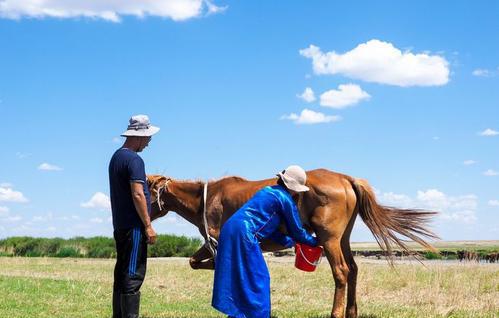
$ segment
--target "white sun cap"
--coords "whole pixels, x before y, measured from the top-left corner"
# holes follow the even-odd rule
[[[310,189],[305,185],[306,181],[306,173],[302,167],[296,165],[292,165],[287,168],[281,172],[276,175],[281,178],[288,189],[298,192],[305,192]]]
[[[132,136],[141,137],[149,137],[157,133],[160,129],[159,127],[151,126],[148,115],[135,115],[130,118],[128,127],[125,132],[120,135],[126,137]]]

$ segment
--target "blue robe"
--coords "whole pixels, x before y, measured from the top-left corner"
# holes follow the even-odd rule
[[[230,217],[222,227],[218,243],[218,251],[215,263],[215,269],[212,306],[225,314],[238,318],[270,318],[271,305],[270,298],[270,275],[261,251],[259,243],[262,239],[269,238],[284,246],[289,247],[293,246],[295,241],[313,246],[317,246],[317,240],[304,230],[296,205],[288,191],[280,185],[268,186],[259,191],[244,205]],[[285,222],[289,236],[282,234],[278,228],[282,220]]]

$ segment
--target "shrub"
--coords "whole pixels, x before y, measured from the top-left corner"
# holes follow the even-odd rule
[[[63,246],[55,256],[58,257],[81,257],[81,255],[78,250],[74,247],[70,246],[65,246],[64,248]]]
[[[423,255],[425,259],[430,260],[440,259],[443,257],[439,254],[434,252],[429,251],[425,251]]]
[[[10,237],[6,239],[0,240],[0,256],[55,257],[80,257],[107,258],[116,257],[115,243],[112,238],[99,236],[90,238],[78,237],[69,239],[55,238]],[[159,235],[156,244],[149,247],[148,253],[149,257],[190,256],[201,246],[201,240],[197,238],[191,238],[183,236],[167,235]]]

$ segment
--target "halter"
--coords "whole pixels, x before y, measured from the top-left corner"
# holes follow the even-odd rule
[[[156,202],[158,205],[160,211],[164,210],[163,209],[163,206],[164,204],[160,198],[161,198],[162,193],[163,193],[167,190],[167,186],[172,180],[171,178],[167,178],[165,183],[163,186],[159,187],[155,190],[157,195]]]
[[[204,182],[203,201],[203,223],[206,235],[205,242],[204,246],[210,251],[214,258],[216,260],[218,242],[214,237],[210,236],[209,231],[207,217],[207,198],[208,182]]]

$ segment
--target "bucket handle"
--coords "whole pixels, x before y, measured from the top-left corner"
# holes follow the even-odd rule
[[[321,255],[319,259],[315,262],[311,262],[307,259],[302,250],[302,248],[299,248],[299,251],[304,260],[310,265],[313,266],[317,266],[321,263],[322,259],[322,252],[321,250]]]

